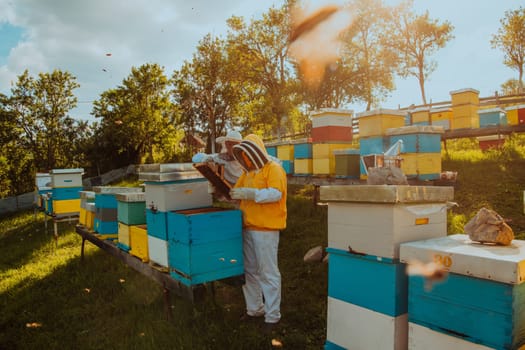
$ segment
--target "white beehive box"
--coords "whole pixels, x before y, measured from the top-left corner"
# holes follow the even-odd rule
[[[357,349],[403,350],[407,348],[408,336],[408,329],[407,314],[405,314],[395,317],[374,311],[330,297],[328,298],[327,337],[327,342],[337,346],[332,348]]]
[[[53,188],[76,187],[82,187],[82,180],[83,168],[73,168],[71,169],[53,169],[50,171],[51,179],[51,185]]]
[[[466,234],[456,234],[444,237],[406,243],[402,244],[400,250],[400,260],[405,263],[414,260],[424,262],[439,261],[452,273],[501,282],[508,284],[519,284],[525,281],[525,240],[513,240],[510,246],[484,245],[471,241]]]
[[[159,265],[164,267],[168,267],[168,242],[159,238],[150,235],[146,238],[148,239],[148,245],[149,259],[155,263]]]
[[[208,191],[208,181],[203,177],[194,181],[174,182],[145,182],[145,192],[146,208],[166,212],[173,210],[179,210],[197,208],[212,206],[212,196]]]
[[[328,247],[348,251],[349,249],[364,254],[395,259],[399,257],[399,243],[429,238],[447,236],[447,201],[453,200],[453,187],[423,186],[397,186],[351,185],[349,186],[321,186],[320,191],[321,200],[328,203]]]
[[[461,338],[438,332],[426,327],[410,322],[409,321],[408,350],[442,350],[446,349],[461,350],[488,350],[492,348],[465,340]]]

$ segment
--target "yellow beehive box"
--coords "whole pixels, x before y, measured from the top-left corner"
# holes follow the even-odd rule
[[[518,109],[506,109],[507,113],[507,121],[509,125],[517,125],[518,123]]]
[[[510,125],[518,125],[519,123],[519,114],[518,110],[522,110],[525,109],[525,105],[513,105],[515,106],[511,106],[504,108],[507,113],[507,123]]]
[[[418,108],[411,112],[411,121],[413,124],[418,123],[428,123],[430,119],[430,111],[428,107],[424,107],[422,108]]]
[[[313,159],[309,158],[304,158],[300,159],[295,159],[294,162],[294,174],[312,174],[313,172]]]
[[[52,200],[53,204],[52,205],[54,214],[78,213],[79,213],[80,209],[80,199],[69,199],[67,200]]]
[[[466,116],[464,117],[454,118],[452,121],[451,129],[455,129],[474,128],[479,128],[479,117],[470,116]]]
[[[441,153],[404,153],[400,155],[402,159],[401,168],[404,174],[408,176],[418,175],[420,176],[430,174],[441,174]]]
[[[312,170],[314,175],[334,175],[335,173],[335,158],[333,157],[331,158],[314,158],[313,161]]]
[[[463,89],[452,91],[450,91],[451,99],[452,106],[466,104],[474,104],[479,105],[479,91],[471,88],[465,88],[467,89]]]
[[[377,136],[384,135],[387,129],[401,127],[405,125],[405,112],[396,110],[380,109],[364,112],[357,114],[359,126],[359,133],[360,137]]]
[[[94,212],[86,211],[86,223],[85,225],[89,230],[93,230],[94,228],[94,224],[95,214]]]
[[[86,226],[87,212],[84,208],[80,207],[79,214],[79,224],[85,226]]]
[[[313,143],[312,146],[312,156],[314,159],[319,158],[334,158],[333,150],[346,149],[351,148],[351,143]]]
[[[465,105],[454,106],[452,107],[453,115],[453,119],[469,117],[477,117],[478,109],[479,111],[479,107],[478,105],[470,104],[463,104]]]
[[[131,244],[129,253],[139,258],[144,262],[149,261],[148,240],[147,235],[147,229],[146,225],[133,225],[129,227],[130,242]]]
[[[293,160],[294,158],[294,149],[292,144],[283,144],[277,146],[277,157],[281,160]]]
[[[430,117],[432,124],[437,121],[441,121],[446,120],[450,121],[453,115],[452,108],[440,108],[438,109],[434,109],[430,111]]]
[[[118,242],[123,244],[129,247],[131,247],[130,232],[130,225],[127,225],[121,222],[118,222]]]

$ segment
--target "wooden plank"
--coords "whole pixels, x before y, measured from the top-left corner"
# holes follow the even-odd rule
[[[489,127],[475,128],[447,130],[441,135],[441,139],[444,140],[461,138],[472,137],[484,136],[491,135],[506,134],[525,132],[525,124],[520,124],[518,125],[497,126]]]
[[[149,264],[141,261],[141,260],[120,249],[112,242],[108,240],[101,240],[91,233],[84,226],[76,225],[76,233],[82,237],[82,258],[83,256],[84,243],[86,240],[120,260],[138,272],[153,280],[153,281],[179,296],[184,298],[193,302],[197,299],[197,291],[202,291],[205,287],[202,285],[189,287],[174,279],[167,273],[159,271]]]
[[[454,191],[453,187],[419,186],[399,185],[395,186],[381,185],[371,185],[353,186],[336,185],[332,186],[322,186],[320,189],[321,200],[326,201],[342,202],[383,203],[429,203],[446,202],[452,200]]]

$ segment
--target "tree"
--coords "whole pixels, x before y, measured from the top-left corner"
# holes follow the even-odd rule
[[[515,95],[520,93],[520,82],[516,79],[509,79],[504,83],[500,86],[502,95]]]
[[[36,169],[42,169],[47,170],[59,167],[68,167],[75,166],[72,161],[71,146],[71,139],[66,136],[66,129],[75,127],[75,122],[68,114],[70,110],[76,107],[77,99],[72,92],[80,86],[70,73],[56,70],[51,73],[40,73],[37,79],[29,76],[27,69],[18,79],[17,83],[11,90],[12,94],[7,103],[7,110],[14,116],[17,126],[22,130],[21,137],[22,146],[32,151]]]
[[[421,15],[416,15],[407,8],[410,2],[403,4],[396,9],[395,22],[396,30],[394,36],[393,44],[398,46],[401,59],[401,64],[400,73],[402,77],[413,76],[418,80],[421,95],[423,104],[427,104],[425,89],[425,83],[430,75],[437,67],[437,62],[428,58],[439,49],[444,47],[453,37],[452,32],[454,28],[448,21],[441,22],[430,18],[428,11]]]
[[[235,119],[236,109],[240,96],[240,91],[236,82],[230,78],[238,65],[229,59],[225,41],[218,38],[212,38],[209,33],[199,43],[191,62],[185,62],[179,71],[174,72],[172,81],[175,87],[173,91],[176,103],[180,106],[184,123],[188,135],[193,135],[199,132],[206,135],[208,152],[215,152],[215,139],[236,125]]]
[[[156,159],[154,152],[155,148],[160,147],[171,134],[175,134],[174,121],[174,109],[169,99],[168,80],[161,67],[156,64],[146,64],[137,68],[133,67],[130,74],[119,87],[105,91],[94,104],[92,115],[102,120],[94,132],[94,136],[97,142],[92,145],[91,154],[93,161],[105,170],[130,164],[139,164],[144,161],[153,163]]]
[[[352,71],[355,76],[360,78],[360,86],[353,91],[361,91],[358,98],[366,102],[368,111],[386,97],[387,93],[394,89],[394,73],[397,66],[397,53],[387,42],[392,39],[386,35],[391,27],[391,10],[383,4],[381,0],[354,0],[350,5],[355,16],[353,22],[345,34],[345,44],[342,51],[342,55],[347,58],[353,67]]]
[[[298,96],[296,90],[294,68],[287,56],[289,27],[288,9],[289,3],[279,9],[270,8],[268,12],[263,14],[261,19],[253,20],[247,25],[241,17],[232,17],[227,21],[230,28],[228,36],[230,55],[231,59],[237,62],[237,71],[234,77],[243,90],[244,98],[241,102],[241,109],[245,118],[244,123],[245,129],[263,134],[273,133],[280,134],[283,127],[291,128],[290,112],[296,107]]]
[[[504,59],[503,63],[507,66],[518,71],[519,92],[524,93],[523,77],[525,60],[525,8],[520,7],[519,9],[506,11],[504,18],[500,19],[501,26],[498,30],[497,34],[492,35],[491,44],[493,48],[498,48],[502,50],[504,54]]]

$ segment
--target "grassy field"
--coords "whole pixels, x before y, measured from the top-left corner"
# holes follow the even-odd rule
[[[161,287],[88,242],[86,246],[84,262],[80,261],[81,238],[75,233],[74,225],[60,224],[58,246],[53,238],[51,224],[45,233],[42,213],[35,219],[31,210],[2,218],[0,228],[0,328],[0,349],[253,349],[271,348],[270,338],[261,333],[261,323],[240,323],[239,316],[243,313],[244,303],[241,288],[219,283],[215,285],[215,298],[209,291],[203,302],[194,305],[175,296],[169,299],[173,318],[168,320],[165,312],[163,291]],[[278,337],[288,349],[320,349],[324,343],[326,318],[327,264],[306,264],[302,261],[305,251],[316,245],[326,246],[326,207],[314,207],[309,193],[298,188],[299,192],[290,199],[289,209],[294,215],[289,218],[289,229],[281,234],[280,264],[283,281],[282,320]]]
[[[80,237],[75,233],[74,226],[66,223],[60,225],[57,246],[52,234],[52,225],[44,232],[43,214],[34,217],[32,210],[0,218],[0,349],[272,349],[270,338],[262,334],[259,323],[240,323],[239,318],[243,311],[244,301],[240,287],[216,283],[215,297],[210,291],[203,302],[194,305],[173,295],[169,301],[173,317],[169,321],[166,316],[163,291],[161,287],[87,242],[85,260],[80,262]],[[283,283],[281,326],[277,337],[287,349],[322,349],[325,340],[326,328],[327,264],[305,264],[302,259],[306,251],[317,245],[327,246],[326,207],[313,205],[311,188],[290,186],[288,227],[281,235],[279,257]],[[459,171],[455,188],[455,200],[459,206],[448,212],[448,233],[462,232],[463,225],[483,206],[494,209],[508,220],[518,238],[525,238],[525,217],[523,213],[523,191],[525,187],[525,155],[521,151],[521,142],[511,151],[506,150],[481,154],[477,151],[464,151],[469,148],[461,143],[448,145],[449,152],[443,162],[443,170]]]

